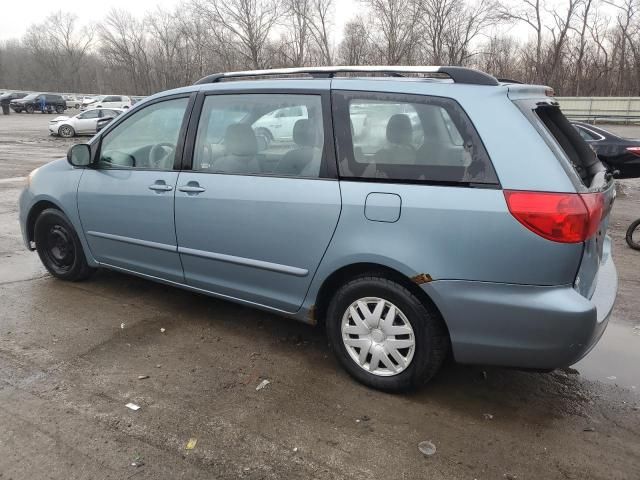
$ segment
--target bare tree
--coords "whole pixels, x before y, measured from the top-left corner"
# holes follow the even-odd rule
[[[369,40],[368,29],[363,19],[359,17],[348,22],[344,28],[343,39],[339,48],[340,62],[349,65],[363,65],[370,62],[371,52],[371,45]]]
[[[193,0],[193,6],[196,12],[204,17],[210,25],[210,33],[222,43],[234,42],[238,48],[238,52],[252,68],[259,69],[267,66],[269,62],[264,54],[273,29],[279,19],[279,5],[276,0]]]
[[[24,38],[25,44],[31,51],[38,64],[47,69],[49,74],[59,88],[66,84],[74,89],[78,87],[79,81],[77,75],[90,48],[93,38],[93,33],[85,28],[79,28],[76,15],[59,11],[46,18],[44,22],[31,28]]]
[[[411,63],[414,57],[415,50],[420,34],[420,21],[421,11],[419,3],[414,0],[361,0],[371,10],[370,23],[374,28],[372,35],[377,38],[372,42],[373,47],[377,52],[377,56],[381,62],[390,65],[395,65],[403,62]]]
[[[524,23],[535,31],[534,75],[532,80],[538,82],[542,79],[542,61],[543,29],[543,5],[542,0],[519,0],[519,7],[511,4],[500,4],[499,9],[499,13],[504,20],[511,21],[519,21]]]
[[[500,17],[497,11],[497,3],[492,0],[480,0],[473,4],[460,0],[420,0],[422,32],[426,43],[426,56],[429,63],[462,65],[468,63],[477,52],[473,49],[478,46],[478,38],[499,21]]]

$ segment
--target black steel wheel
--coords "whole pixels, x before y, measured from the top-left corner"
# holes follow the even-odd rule
[[[79,239],[71,223],[61,211],[54,209],[45,209],[38,217],[35,224],[34,235],[37,251],[43,264],[52,275],[63,280],[76,281],[86,279],[95,270],[88,265]]]

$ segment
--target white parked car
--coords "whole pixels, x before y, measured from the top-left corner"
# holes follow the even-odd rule
[[[131,98],[127,96],[113,95],[104,96],[101,100],[95,102],[95,108],[116,108],[127,109],[132,106],[132,102]]]
[[[97,133],[97,128],[98,120],[104,118],[115,118],[126,110],[113,108],[112,109],[102,108],[101,109],[95,108],[83,112],[73,117],[61,116],[57,117],[50,121],[49,126],[50,134],[67,138],[79,135],[93,135]]]
[[[274,141],[291,141],[293,137],[293,132],[294,126],[298,120],[306,119],[309,117],[305,105],[278,109],[271,112],[257,120],[252,126],[256,134],[265,136],[268,142]]]
[[[82,99],[82,103],[80,109],[83,111],[89,108],[94,108],[96,104],[96,102],[100,102],[105,96],[103,95],[101,96],[89,97],[85,97]]]

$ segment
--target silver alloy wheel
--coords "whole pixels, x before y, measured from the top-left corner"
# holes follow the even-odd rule
[[[69,138],[74,136],[74,131],[71,126],[64,125],[60,127],[59,132],[59,133],[62,137]]]
[[[364,370],[378,376],[391,376],[399,374],[410,365],[415,351],[415,336],[412,326],[403,312],[390,302],[384,299],[376,297],[365,297],[353,302],[344,313],[341,325],[341,332],[344,345],[350,357]]]

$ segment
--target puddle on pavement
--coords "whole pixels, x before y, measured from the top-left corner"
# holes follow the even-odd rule
[[[633,391],[640,395],[640,324],[636,325],[616,322],[613,318],[609,323],[602,338],[593,350],[582,360],[573,366],[585,378],[611,384],[615,384]]]

